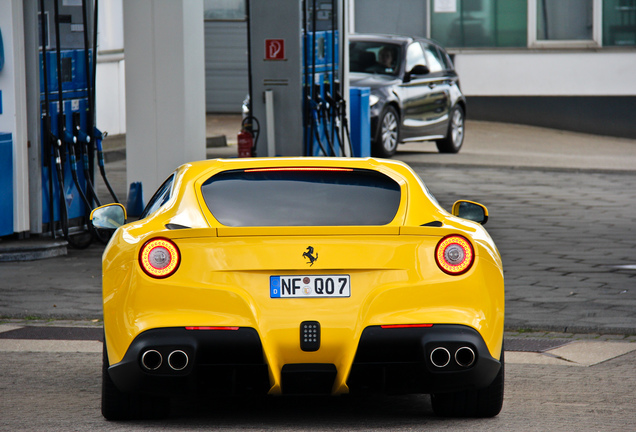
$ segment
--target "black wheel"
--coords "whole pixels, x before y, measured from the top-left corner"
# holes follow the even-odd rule
[[[101,407],[103,416],[108,420],[122,420],[145,419],[162,418],[167,416],[169,412],[169,398],[165,397],[124,392],[120,391],[115,385],[108,372],[108,357],[105,342],[104,341],[103,349],[102,382],[102,402]]]
[[[383,111],[378,123],[377,129],[373,143],[372,154],[377,157],[386,158],[390,157],[395,154],[399,140],[399,116],[396,110],[391,106],[387,106]]]
[[[438,416],[447,417],[476,417],[480,418],[493,417],[499,414],[502,407],[504,395],[504,355],[502,348],[501,361],[501,367],[498,374],[490,385],[484,389],[463,391],[459,392],[435,394],[431,395],[431,400],[434,413]]]
[[[465,117],[463,108],[458,105],[452,109],[446,138],[436,141],[437,148],[440,153],[458,153],[462,146],[464,140],[465,124]]]

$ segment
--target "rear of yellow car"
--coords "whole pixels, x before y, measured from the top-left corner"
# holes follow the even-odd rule
[[[433,201],[417,177],[405,165],[371,160],[299,159],[198,163],[178,171],[172,195],[153,215],[118,230],[104,254],[104,317],[108,396],[104,400],[107,419],[140,416],[129,402],[181,393],[226,394],[257,393],[281,394],[432,393],[435,411],[443,415],[495,416],[500,410],[503,387],[502,337],[504,308],[502,267],[498,252],[485,230],[479,225],[447,214]],[[203,218],[189,216],[195,206]],[[124,410],[119,402],[127,397]]]

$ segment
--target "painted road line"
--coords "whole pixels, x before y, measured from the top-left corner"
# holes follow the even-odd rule
[[[9,324],[0,324],[0,333],[8,332],[11,331],[20,329],[24,326],[20,326]]]

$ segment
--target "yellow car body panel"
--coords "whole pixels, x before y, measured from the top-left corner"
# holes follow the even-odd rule
[[[172,196],[164,205],[144,219],[120,227],[114,234],[103,255],[103,297],[105,340],[110,366],[120,363],[136,337],[151,329],[181,327],[245,327],[255,329],[262,343],[263,360],[268,365],[271,395],[281,393],[281,369],[288,364],[334,364],[338,372],[331,393],[348,393],[347,381],[362,332],[369,326],[422,324],[450,324],[470,327],[481,335],[491,356],[499,360],[502,349],[504,314],[504,282],[501,258],[491,238],[481,225],[449,214],[434,201],[417,175],[407,166],[399,162],[368,159],[276,158],[272,159],[214,160],[187,164],[176,170]],[[400,184],[401,201],[394,219],[385,226],[283,227],[227,227],[219,223],[206,205],[201,190],[202,183],[219,172],[238,169],[297,166],[328,167],[339,166],[380,171]],[[333,298],[270,298],[270,276],[350,275],[351,297]],[[177,245],[181,256],[179,268],[172,276],[162,279],[151,278],[140,268],[138,257],[144,242],[157,237],[170,239]],[[471,240],[476,260],[468,272],[455,276],[442,272],[435,261],[435,249],[442,237],[457,233]],[[308,320],[320,321],[322,334],[320,349],[312,352],[303,351],[298,344],[299,323]],[[302,253],[310,245],[320,252],[320,259],[310,266]],[[168,229],[167,224],[179,224],[187,229]],[[439,222],[441,226],[421,226],[431,222]]]

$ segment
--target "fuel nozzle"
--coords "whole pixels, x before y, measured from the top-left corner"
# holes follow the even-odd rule
[[[93,135],[95,138],[95,140],[102,140],[107,137],[108,133],[107,131],[101,131],[95,127],[93,129]]]
[[[80,115],[76,112],[77,113],[73,113],[73,124],[74,134],[76,138],[76,143],[90,143],[91,139],[89,135],[81,129]]]
[[[65,128],[62,131],[61,137],[62,141],[66,143],[75,144],[77,141],[77,137],[70,132],[70,131]]]

